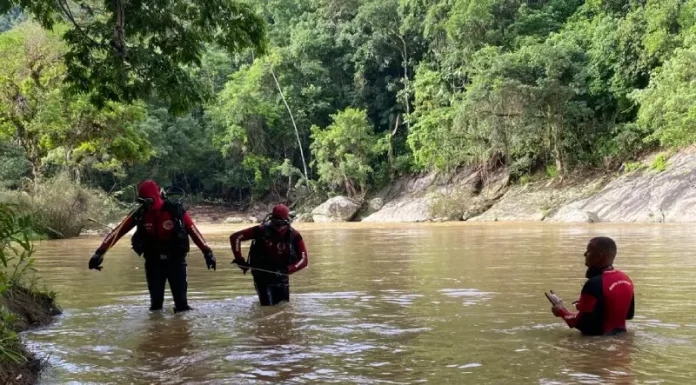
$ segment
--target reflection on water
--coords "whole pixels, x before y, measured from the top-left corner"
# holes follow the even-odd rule
[[[51,326],[24,334],[31,348],[51,363],[41,384],[349,384],[654,384],[696,384],[692,360],[696,358],[694,304],[696,258],[691,255],[696,242],[688,230],[679,226],[581,226],[486,224],[365,226],[351,224],[336,226],[301,225],[301,230],[310,250],[310,267],[292,277],[291,302],[271,309],[258,306],[251,279],[232,266],[227,237],[233,228],[211,227],[203,231],[218,256],[218,272],[208,271],[199,252],[189,256],[189,299],[195,311],[173,315],[169,296],[165,312],[150,314],[142,260],[133,254],[126,239],[106,256],[104,272],[87,271],[87,260],[99,242],[97,238],[44,242],[39,247],[38,266],[48,287],[59,292],[65,313]],[[616,265],[631,276],[636,284],[636,319],[630,323],[628,334],[609,338],[584,338],[551,315],[543,291],[552,289],[571,302],[579,295],[584,273],[582,252],[590,237],[602,234],[616,238],[620,250]]]

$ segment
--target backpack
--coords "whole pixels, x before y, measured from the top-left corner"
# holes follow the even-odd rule
[[[264,254],[263,246],[266,241],[271,239],[273,230],[270,223],[263,223],[263,233],[257,227],[255,236],[250,247],[247,262],[253,267],[269,269],[273,269],[276,267],[273,261],[268,260]],[[284,242],[287,244],[289,252],[288,259],[285,264],[288,265],[299,261],[295,248],[295,243],[297,238],[295,230],[289,225],[288,226]]]
[[[144,226],[145,210],[143,206],[135,213],[133,218],[137,223],[136,231],[131,240],[131,244],[133,249],[139,256],[148,251],[176,256],[184,256],[190,251],[190,243],[188,234],[183,220],[185,211],[182,203],[165,200],[164,204],[160,210],[165,210],[169,212],[174,224],[174,235],[172,239],[166,242],[158,241],[153,244],[147,241]]]

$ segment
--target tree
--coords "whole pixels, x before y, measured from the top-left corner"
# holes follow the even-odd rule
[[[311,128],[313,141],[311,147],[315,157],[314,163],[319,177],[319,181],[334,190],[340,186],[352,197],[363,197],[366,192],[367,184],[374,171],[372,165],[376,157],[385,151],[384,144],[378,141],[367,118],[366,111],[350,108],[331,116],[334,122],[323,131],[317,125]]]
[[[15,6],[20,6],[48,29],[54,28],[59,20],[69,24],[63,38],[69,50],[64,57],[67,72],[66,80],[74,92],[89,94],[92,101],[101,107],[108,101],[127,102],[154,97],[165,101],[174,112],[185,111],[209,97],[198,81],[186,67],[199,67],[207,44],[216,44],[231,54],[250,48],[262,53],[265,48],[265,23],[248,5],[230,0],[174,0],[158,1],[138,0],[134,1],[118,0],[7,0],[0,3],[0,13],[6,12]]]
[[[53,163],[72,167],[75,178],[79,179],[79,167],[83,158],[90,157],[94,167],[120,168],[122,163],[139,161],[149,158],[149,146],[142,134],[137,131],[133,123],[144,119],[144,108],[138,104],[126,105],[110,102],[101,110],[87,103],[89,95],[68,95],[63,86],[65,68],[62,62],[63,47],[57,35],[45,32],[35,24],[27,23],[20,27],[0,35],[0,55],[4,64],[0,69],[0,136],[12,141],[23,149],[32,167],[33,177],[38,178],[43,163]]]
[[[453,106],[456,102],[447,82],[442,77],[443,73],[430,69],[425,65],[421,65],[417,70],[414,85],[415,94],[414,101],[415,112],[410,117],[414,123],[412,129],[408,135],[408,145],[413,154],[415,166],[420,169],[433,169],[446,170],[451,167],[455,167],[465,161],[459,156],[465,153],[462,146],[462,138],[451,134],[455,110]]]
[[[273,182],[270,170],[281,163],[297,145],[292,125],[278,94],[268,64],[265,60],[257,60],[253,64],[245,66],[233,76],[219,95],[217,103],[207,108],[207,113],[214,126],[213,143],[224,157],[237,163],[236,181],[229,181],[248,188],[259,194],[271,189]]]
[[[637,122],[640,127],[655,131],[645,139],[648,141],[656,141],[665,146],[683,147],[696,142],[696,88],[693,84],[696,80],[696,70],[693,65],[696,61],[696,29],[694,29],[689,38],[686,47],[677,49],[673,57],[665,63],[663,67],[655,71],[649,86],[644,90],[634,92],[632,96],[640,105]]]

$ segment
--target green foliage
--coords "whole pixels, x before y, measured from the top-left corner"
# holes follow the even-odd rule
[[[696,70],[694,66],[696,59],[696,29],[694,29],[686,47],[677,49],[672,57],[660,69],[655,71],[649,86],[646,89],[634,92],[634,97],[641,106],[637,123],[642,127],[653,130],[652,134],[646,137],[646,141],[657,141],[664,146],[677,147],[682,147],[696,142],[696,88],[693,83],[696,78]]]
[[[0,203],[13,205],[19,213],[31,220],[31,228],[33,232],[49,238],[56,239],[75,237],[79,235],[83,229],[93,226],[91,219],[101,223],[108,222],[123,213],[103,193],[85,188],[72,181],[66,175],[62,174],[53,178],[38,182],[27,183],[22,190],[0,191]]]
[[[75,92],[89,94],[92,102],[101,108],[108,102],[130,102],[155,96],[166,103],[174,111],[184,111],[205,100],[207,96],[198,78],[192,76],[186,67],[198,68],[207,44],[214,44],[233,54],[250,47],[262,53],[265,48],[265,25],[258,15],[246,4],[229,0],[206,0],[128,1],[122,0],[97,2],[89,0],[66,1],[40,0],[12,0],[0,2],[0,12],[4,13],[15,6],[20,6],[48,29],[54,27],[59,19],[63,19],[69,24],[63,38],[69,51],[64,58],[67,73],[67,81]]]
[[[370,179],[374,171],[372,165],[375,157],[385,152],[384,145],[375,137],[372,126],[368,122],[366,111],[350,108],[331,116],[334,122],[323,131],[317,126],[312,126],[312,140],[311,148],[315,158],[313,162],[319,176],[319,181],[334,191],[338,189],[346,192],[352,197],[363,197]]]
[[[628,173],[635,171],[644,170],[642,169],[646,168],[644,164],[640,162],[628,162],[624,164],[624,171]]]
[[[651,163],[649,167],[650,167],[650,169],[658,172],[662,172],[666,170],[668,163],[667,155],[664,153],[659,153],[654,159]]]
[[[15,188],[19,186],[21,178],[22,178],[30,174],[31,168],[31,164],[26,158],[24,151],[21,147],[12,143],[0,141],[0,188]]]
[[[269,194],[289,200],[300,183],[358,197],[398,177],[422,171],[453,171],[463,166],[504,167],[514,180],[562,177],[580,168],[613,169],[661,148],[680,148],[696,142],[695,120],[696,0],[543,0],[348,0],[344,1],[276,0],[257,2],[167,0],[158,2],[13,0],[1,3],[12,29],[0,36],[0,150],[0,187],[19,189],[25,177],[36,181],[67,170],[72,181],[97,186],[129,200],[138,181],[147,178],[182,187],[199,198],[221,200],[242,207]],[[44,26],[54,25],[54,32],[45,32],[30,22],[15,24],[28,14]],[[66,15],[69,2],[75,23]],[[125,19],[119,18],[118,5],[123,7]]]
[[[0,203],[0,298],[15,287],[22,285],[25,281],[34,271],[32,254],[34,250],[30,237],[31,233],[31,223],[30,218],[21,214],[14,206]],[[22,363],[26,358],[18,349],[19,339],[13,328],[15,317],[3,303],[0,307],[0,363],[5,362]]]
[[[14,205],[4,203],[0,203],[0,293],[14,286],[20,285],[27,272],[33,271],[33,260],[31,256],[34,251],[33,245],[30,237],[31,235],[32,222],[30,217],[22,214]]]
[[[21,363],[26,361],[26,359],[22,353],[18,350],[19,338],[16,332],[12,328],[17,317],[9,311],[6,306],[2,305],[0,308],[0,363],[6,362],[13,363]],[[2,290],[0,290],[0,295],[2,294]]]
[[[546,176],[550,178],[557,178],[559,174],[558,170],[555,165],[547,165],[546,170]]]
[[[98,109],[88,102],[88,95],[70,95],[65,93],[64,84],[66,73],[61,60],[64,51],[57,34],[44,32],[36,24],[26,23],[13,30],[0,35],[0,56],[4,57],[4,64],[0,69],[0,138],[10,141],[24,150],[35,177],[40,174],[42,168],[54,165],[69,167],[77,178],[86,167],[119,173],[125,164],[146,160],[151,154],[150,146],[146,139],[137,129],[137,123],[145,118],[145,111],[141,103],[128,105],[108,102],[102,109]]]
[[[464,164],[480,163],[501,158],[513,174],[525,173],[519,167],[520,161],[553,164],[560,175],[582,166],[612,166],[624,160],[634,158],[657,142],[668,147],[693,143],[688,118],[694,97],[686,88],[693,77],[688,71],[694,58],[689,55],[690,42],[694,39],[694,1],[653,1],[618,4],[572,1],[525,2],[488,0],[484,1],[455,1],[448,5],[443,2],[428,15],[433,24],[425,28],[425,37],[438,38],[436,46],[431,45],[435,63],[422,64],[416,74],[414,125],[408,140],[420,168],[452,169]],[[449,32],[446,36],[433,34],[439,27]],[[464,74],[463,83],[459,79],[454,74]],[[443,44],[452,50],[442,50]],[[456,111],[452,119],[450,108]]]

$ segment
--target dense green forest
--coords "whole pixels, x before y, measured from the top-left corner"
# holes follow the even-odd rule
[[[270,193],[283,197],[297,187],[360,197],[400,176],[433,170],[449,172],[466,165],[506,168],[515,179],[538,172],[553,177],[589,169],[616,169],[623,163],[658,148],[678,148],[696,141],[696,0],[271,0],[233,3],[225,0],[177,1],[117,1],[121,9],[105,13],[112,1],[16,1],[6,2],[0,38],[0,188],[13,189],[63,173],[75,182],[132,200],[132,186],[145,177],[184,188],[191,195],[241,205]]]

